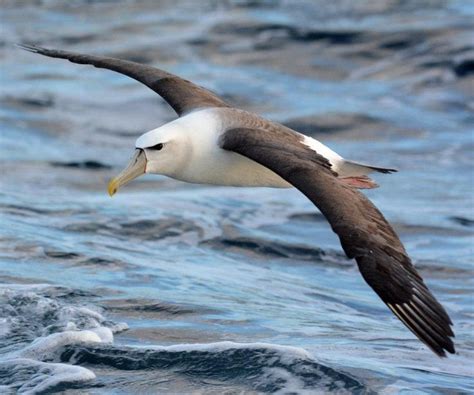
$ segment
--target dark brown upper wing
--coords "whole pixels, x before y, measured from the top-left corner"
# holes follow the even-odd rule
[[[450,337],[455,337],[450,327],[452,323],[446,312],[431,293],[414,267],[397,235],[379,211],[363,194],[339,181],[325,158],[316,154],[291,133],[282,129],[263,129],[239,128],[227,131],[222,136],[220,142],[222,148],[238,153],[257,162],[273,171],[297,188],[311,200],[327,218],[333,230],[339,237],[343,248],[348,257],[356,259],[359,269],[366,281],[399,319],[422,341],[439,356],[445,356],[445,350],[451,353],[455,352],[453,343]]]
[[[66,51],[42,48],[37,46],[22,44],[19,47],[28,51],[44,55],[49,57],[66,59],[74,63],[83,64],[89,64],[98,68],[102,68],[112,70],[128,76],[144,84],[161,96],[180,116],[185,113],[197,108],[210,107],[229,107],[226,103],[213,93],[186,80],[157,68],[129,61],[108,57],[90,55],[82,54]]]

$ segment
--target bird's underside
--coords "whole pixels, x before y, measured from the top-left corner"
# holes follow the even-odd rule
[[[396,233],[377,208],[350,183],[340,179],[328,159],[303,143],[297,133],[288,128],[271,126],[276,124],[255,116],[256,121],[230,125],[219,138],[218,143],[221,149],[239,154],[269,169],[298,189],[317,206],[329,222],[333,230],[339,237],[342,247],[349,258],[354,258],[363,277],[395,315],[425,344],[439,356],[446,356],[445,352],[454,353],[452,323],[447,313],[429,290],[413,265]],[[25,50],[55,58],[64,58],[74,63],[94,65],[99,68],[109,69],[131,77],[147,86],[165,99],[179,116],[204,108],[219,108],[226,112],[241,111],[234,109],[215,94],[188,81],[154,67],[108,57],[87,55],[64,51],[46,49],[30,45],[19,45]]]

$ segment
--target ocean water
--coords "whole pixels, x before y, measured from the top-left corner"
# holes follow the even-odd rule
[[[474,392],[473,248],[474,234],[473,168],[474,128],[474,4],[470,1],[191,1],[3,1],[0,13],[0,121],[1,205],[0,274],[0,393],[132,394],[167,393],[244,394],[266,393],[461,394]],[[334,234],[314,206],[295,190],[228,188],[185,184],[158,176],[147,176],[122,189],[112,200],[106,193],[107,181],[125,166],[139,135],[175,118],[171,109],[149,89],[115,73],[38,56],[13,47],[19,42],[125,58],[159,66],[213,89],[233,104],[262,114],[317,138],[347,158],[399,169],[397,174],[375,176],[381,188],[366,192],[396,228],[416,266],[453,319],[457,354],[441,360],[425,348],[388,310],[361,278],[354,262],[346,259]]]

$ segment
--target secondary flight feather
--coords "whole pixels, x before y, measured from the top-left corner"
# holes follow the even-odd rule
[[[144,134],[136,142],[136,150],[129,164],[109,185],[109,192],[112,196],[121,186],[146,173],[162,174],[186,182],[221,185],[286,188],[296,187],[319,208],[337,235],[347,256],[356,260],[362,276],[394,314],[426,345],[439,356],[446,356],[446,352],[454,353],[452,323],[447,313],[430,291],[413,265],[396,233],[377,208],[357,189],[373,188],[377,185],[367,176],[372,172],[390,173],[396,170],[348,161],[320,142],[277,123],[265,119],[255,114],[232,107],[215,94],[184,79],[157,68],[115,58],[82,54],[22,44],[21,49],[51,57],[66,59],[74,63],[91,65],[124,74],[142,83],[157,93],[175,110],[179,117],[171,122]]]

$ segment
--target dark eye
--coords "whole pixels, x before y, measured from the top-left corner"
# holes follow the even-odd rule
[[[153,146],[147,148],[151,150],[156,150],[158,151],[162,149],[163,148],[163,144],[161,143],[157,144]]]

